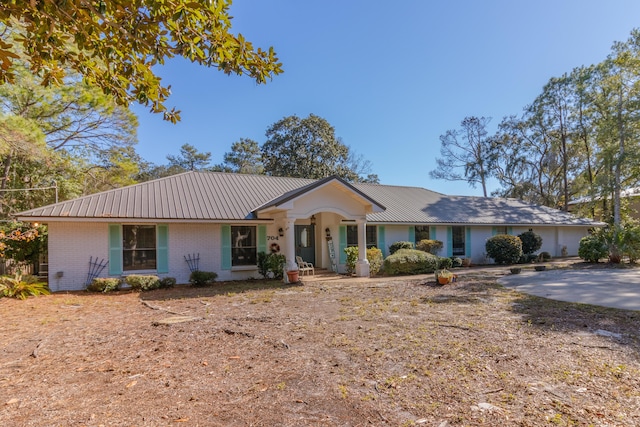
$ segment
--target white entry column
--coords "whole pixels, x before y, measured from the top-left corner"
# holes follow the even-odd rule
[[[297,262],[296,264],[295,259],[295,219],[288,218],[286,221],[285,234],[286,252],[285,250],[286,262],[286,269],[289,271],[298,270]]]
[[[366,256],[366,220],[357,220],[358,242],[358,260],[356,264],[356,276],[361,277],[369,277],[370,273],[370,266]]]

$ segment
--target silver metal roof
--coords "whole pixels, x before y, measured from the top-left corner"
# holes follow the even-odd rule
[[[57,218],[82,219],[172,220],[227,221],[256,219],[254,212],[260,208],[313,189],[320,180],[211,172],[187,172],[181,174],[122,188],[99,193],[23,212],[16,216],[21,219],[53,220]],[[597,225],[598,223],[563,212],[510,199],[457,196],[449,196],[418,187],[391,186],[375,184],[349,184],[354,190],[387,210],[367,215],[368,223],[470,224],[505,225]]]

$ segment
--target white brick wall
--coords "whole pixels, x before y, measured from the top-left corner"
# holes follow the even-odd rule
[[[89,257],[108,260],[108,223],[52,222],[49,225],[49,286],[52,291],[84,290],[89,268]],[[218,280],[237,280],[260,277],[255,269],[237,271],[221,270],[220,224],[187,224],[169,223],[168,236],[169,273],[160,275],[162,277],[174,277],[180,285],[188,282],[190,271],[184,255],[200,254],[199,269],[203,271],[215,271],[218,275]],[[107,266],[99,277],[109,277],[109,271]],[[62,277],[58,277],[58,272],[62,272]]]
[[[49,286],[52,291],[83,290],[89,270],[89,261],[90,257],[108,260],[108,224],[104,223],[97,224],[73,222],[49,222],[48,227]],[[108,273],[108,266],[103,271],[102,276],[106,277]],[[61,273],[62,277],[57,276]]]

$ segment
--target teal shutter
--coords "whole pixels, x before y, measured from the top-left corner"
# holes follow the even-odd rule
[[[377,246],[382,252],[383,257],[386,256],[386,252],[385,233],[385,227],[383,226],[378,226],[377,229],[377,236],[378,240],[377,242]]]
[[[449,257],[453,256],[453,249],[452,245],[453,245],[452,231],[452,227],[448,226],[450,227],[447,227],[447,256]]]
[[[123,273],[122,246],[122,229],[120,224],[108,224],[109,258],[109,275],[119,275]]]
[[[507,233],[510,235],[513,235],[513,229],[512,227],[508,227],[507,229]]]
[[[471,255],[471,227],[466,227],[465,230],[465,257],[470,259]]]
[[[339,227],[339,263],[341,264],[345,264],[346,262],[346,254],[344,250],[346,249],[347,245],[347,237],[346,226],[342,225],[340,226]]]
[[[408,241],[415,244],[415,226],[410,226],[408,230]]]
[[[221,270],[230,270],[232,266],[231,251],[231,226],[227,225],[221,225]]]
[[[436,234],[437,230],[435,226],[431,226],[429,227],[429,231],[430,239],[432,240],[436,240],[437,235]]]
[[[257,251],[258,253],[262,252],[267,253],[267,229],[266,225],[259,225],[257,231]]]
[[[497,235],[498,231],[497,233],[497,227],[492,227],[492,236],[493,236]]]
[[[168,235],[168,225],[164,224],[158,224],[156,227],[157,238],[156,259],[156,269],[159,274],[165,273],[169,272]]]

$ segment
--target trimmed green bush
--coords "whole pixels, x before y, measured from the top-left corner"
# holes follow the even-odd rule
[[[388,256],[384,262],[384,269],[386,274],[393,275],[399,275],[422,274],[432,273],[438,268],[438,257],[429,253],[413,249],[400,249],[393,254]]]
[[[600,259],[608,257],[609,253],[608,247],[605,241],[597,235],[584,236],[579,242],[578,256],[588,262],[593,263],[597,263]]]
[[[522,249],[522,242],[519,237],[511,235],[495,235],[487,240],[485,247],[486,251],[488,257],[494,259],[495,263],[500,264],[510,264],[517,263],[523,254]]]
[[[189,283],[194,287],[204,287],[213,285],[218,275],[214,272],[209,272],[205,271],[195,270],[190,274]]]
[[[389,251],[390,255],[394,254],[396,252],[401,249],[414,249],[414,245],[412,242],[404,241],[399,241],[394,243],[389,247]]]
[[[382,267],[384,262],[382,252],[380,249],[373,247],[367,249],[367,259],[369,263],[370,276],[374,276],[378,274]]]
[[[286,259],[285,255],[278,253],[272,253],[268,255],[268,263],[269,271],[273,274],[273,278],[279,280],[283,279],[284,275],[284,267],[286,263]]]
[[[419,241],[416,245],[416,249],[433,254],[433,255],[437,255],[443,247],[443,242],[438,240],[425,239]]]
[[[119,289],[121,282],[119,278],[94,278],[90,284],[88,285],[86,290],[89,292],[101,292],[105,293],[115,291]]]
[[[524,264],[531,263],[535,262],[538,258],[538,256],[534,254],[523,254],[518,261],[519,264]]]
[[[344,248],[346,256],[345,266],[346,270],[346,274],[350,275],[355,272],[355,266],[358,259],[358,254],[359,250],[358,247],[353,246]]]
[[[259,252],[257,255],[257,261],[258,271],[262,278],[266,279],[271,277],[278,280],[283,278],[284,272],[284,265],[286,262],[286,258],[284,255],[277,253],[271,253]]]
[[[438,257],[438,269],[449,269],[453,267],[453,259],[448,257]],[[462,265],[462,261],[460,260],[460,266]]]
[[[158,276],[152,275],[141,275],[133,274],[125,277],[125,282],[130,286],[132,290],[137,291],[147,291],[151,290],[158,289],[160,285],[160,280]]]
[[[176,279],[173,277],[165,277],[159,280],[159,286],[157,286],[161,289],[165,289],[174,287],[176,284]]]
[[[544,251],[540,253],[537,258],[540,262],[546,262],[550,260],[551,260],[552,257],[550,253],[545,251]]]
[[[537,251],[542,247],[542,237],[531,230],[525,232],[518,235],[522,243],[522,251],[524,255],[532,254]]]
[[[452,260],[452,267],[454,268],[458,268],[462,267],[463,263],[463,261],[461,258],[457,257],[453,257],[449,258]]]

